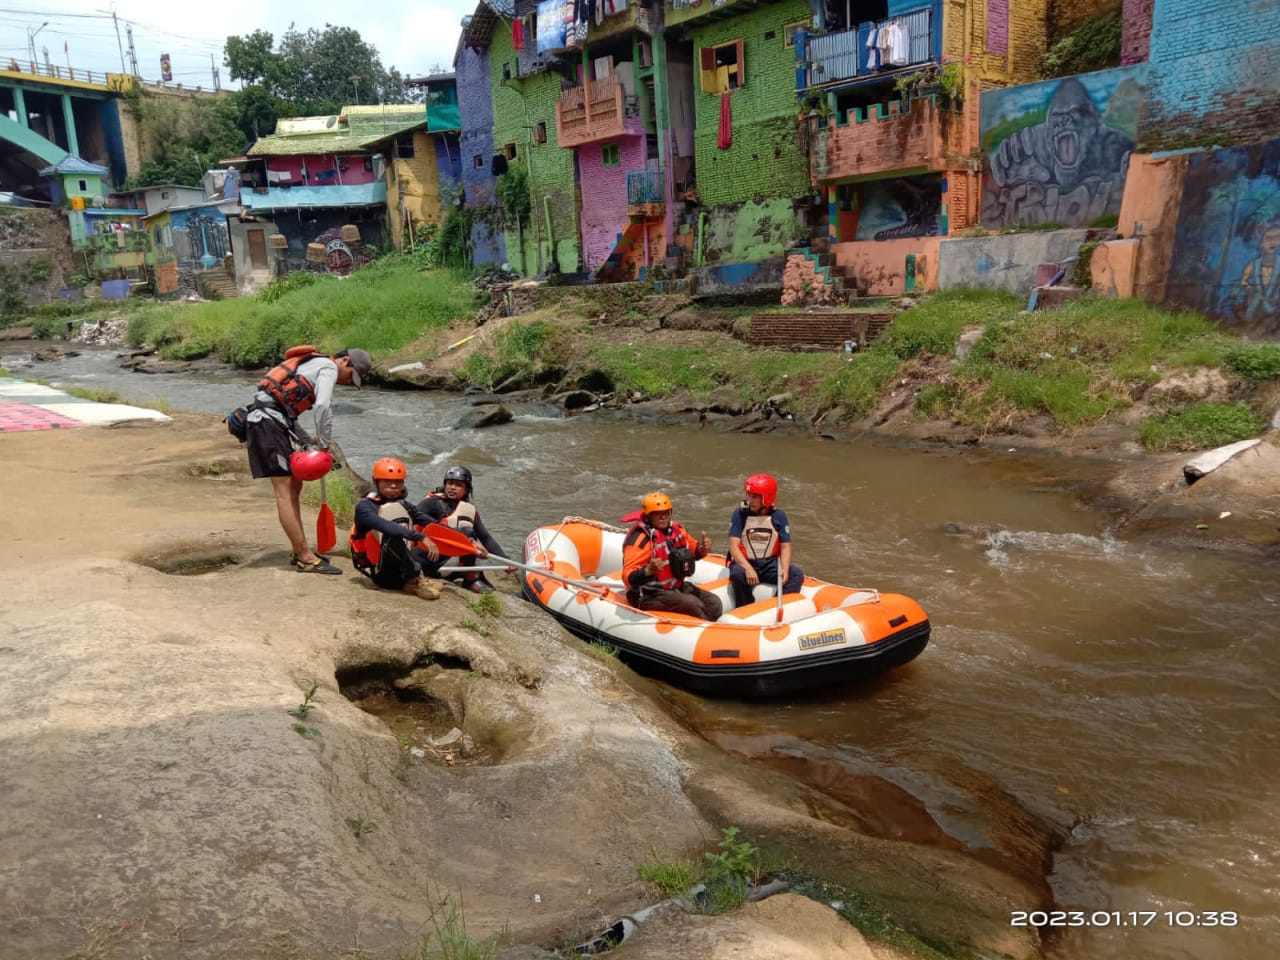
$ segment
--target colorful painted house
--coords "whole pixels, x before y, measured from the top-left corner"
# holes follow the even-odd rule
[[[493,98],[494,156],[490,169],[507,179],[494,188],[514,199],[504,216],[504,242],[508,260],[517,271],[529,275],[551,272],[574,273],[581,269],[581,248],[579,238],[579,199],[574,151],[561,148],[556,127],[557,108],[567,68],[548,52],[539,52],[536,41],[523,26],[536,11],[536,0],[516,0],[514,21],[499,17],[492,31],[488,51],[491,89]]]
[[[86,210],[103,208],[107,191],[103,178],[109,175],[108,168],[85,161],[73,155],[67,155],[61,160],[39,170],[39,176],[48,178],[53,205],[63,207],[67,212],[73,247],[82,247],[88,235],[95,231],[90,218],[86,217]]]
[[[471,16],[463,18],[461,34],[453,63],[459,102],[461,199],[473,212],[470,241],[472,259],[475,264],[502,264],[507,258],[503,231],[499,227],[500,215],[495,196],[497,176],[493,169],[494,147],[494,120],[490,70],[489,47],[500,14],[510,17],[514,7],[506,6],[500,0],[479,3]]]
[[[695,263],[752,263],[779,256],[804,230],[799,201],[810,193],[807,164],[796,120],[796,32],[809,24],[812,13],[806,0],[786,0],[758,4],[750,0],[726,0],[722,5],[678,1],[666,12],[665,55],[670,123],[670,176],[674,196],[690,198],[670,221],[678,236],[681,225],[695,231],[693,247]]]
[[[1046,0],[993,0],[956,6],[936,0],[878,0],[874,3],[818,11],[811,31],[796,27],[796,82],[806,120],[811,183],[819,198],[809,256],[833,273],[845,275],[848,287],[871,294],[894,294],[935,283],[940,237],[980,222],[979,90],[1034,79],[1036,61],[1045,49]]]
[[[407,213],[403,222],[406,230],[424,224],[439,225],[461,194],[460,114],[456,78],[452,72],[406,80],[406,86],[421,88],[426,105],[426,124],[424,130],[414,132],[413,157],[398,156],[388,170],[388,206],[391,223],[399,222],[396,211],[402,207]],[[405,233],[402,229],[396,249],[401,249]]]
[[[222,267],[232,247],[227,218],[237,215],[241,209],[237,198],[202,200],[196,203],[166,208],[146,218],[146,229],[150,236],[156,275],[156,293],[161,296],[197,290],[196,277],[198,273]]]

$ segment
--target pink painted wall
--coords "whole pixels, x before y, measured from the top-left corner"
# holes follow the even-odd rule
[[[602,149],[607,143],[594,143],[577,148],[582,204],[580,227],[583,247],[583,270],[594,271],[605,261],[628,222],[626,176],[628,172],[645,169],[646,155],[645,138],[638,134],[627,134],[615,141],[607,141],[619,145],[620,165],[606,168],[602,164]]]
[[[315,176],[323,171],[335,170],[337,159],[333,154],[319,155],[272,157],[267,158],[267,170],[275,172],[287,172],[294,182],[302,182],[302,170],[304,162],[310,177],[306,184],[315,186],[338,185],[338,178],[322,183],[317,183]],[[372,170],[366,170],[364,163],[365,155],[342,155],[342,159],[347,159],[347,168],[340,171],[341,184],[348,185],[370,183],[377,179]]]
[[[860,241],[833,244],[830,248],[839,266],[851,266],[861,286],[872,296],[901,295],[905,290],[905,267],[907,254],[916,254],[916,290],[934,290],[937,286],[938,259],[941,237],[921,237],[879,241]]]

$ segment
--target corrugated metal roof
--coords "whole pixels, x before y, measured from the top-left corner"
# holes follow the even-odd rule
[[[247,153],[250,157],[303,155],[358,151],[382,140],[426,125],[426,110],[423,104],[394,104],[390,105],[353,105],[343,107],[342,113],[336,116],[281,119],[273,135],[260,138]]]

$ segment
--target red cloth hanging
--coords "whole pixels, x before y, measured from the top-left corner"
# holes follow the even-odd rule
[[[730,106],[730,96],[729,92],[724,92],[721,97],[720,112],[720,120],[717,145],[719,149],[726,150],[730,148],[732,141],[732,136]]]
[[[513,46],[516,51],[522,51],[524,47],[524,23],[522,19],[516,19],[512,21],[512,34]]]

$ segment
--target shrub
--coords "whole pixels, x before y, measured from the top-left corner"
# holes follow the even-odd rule
[[[1265,424],[1243,403],[1231,405],[1200,403],[1178,412],[1148,419],[1142,425],[1141,438],[1144,447],[1150,451],[1189,450],[1214,447],[1250,438],[1259,434]]]
[[[1280,343],[1257,343],[1241,345],[1228,350],[1224,358],[1225,365],[1236,374],[1251,382],[1256,383],[1275,378],[1280,376]]]

